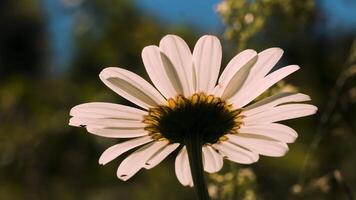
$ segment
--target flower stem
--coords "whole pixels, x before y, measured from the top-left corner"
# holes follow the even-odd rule
[[[186,146],[188,154],[191,172],[195,190],[198,200],[210,200],[210,199],[205,181],[204,175],[204,171],[202,155],[202,147],[203,145],[202,140],[200,134],[196,133],[195,134],[193,133],[194,134],[189,134],[185,141]]]

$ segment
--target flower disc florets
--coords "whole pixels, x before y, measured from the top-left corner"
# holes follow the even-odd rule
[[[236,133],[242,122],[242,118],[240,109],[232,109],[232,106],[220,98],[202,93],[195,94],[188,98],[180,95],[173,99],[173,98],[167,100],[167,105],[157,107],[149,109],[148,115],[145,116],[143,121],[146,125],[145,130],[149,131],[151,136],[155,139],[167,139],[173,142],[184,143],[185,139],[188,138],[189,134],[200,134],[199,137],[203,140],[202,144],[209,143],[213,143],[224,139],[223,135],[230,133]]]

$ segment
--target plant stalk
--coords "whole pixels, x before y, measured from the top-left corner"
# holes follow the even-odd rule
[[[200,134],[196,133],[192,133],[194,134],[189,134],[185,141],[186,146],[188,154],[191,172],[195,190],[198,200],[210,200],[204,176],[204,171],[202,153],[202,149],[203,143]]]

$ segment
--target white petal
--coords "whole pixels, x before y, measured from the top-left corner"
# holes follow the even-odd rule
[[[143,108],[148,109],[149,107],[153,107],[159,105],[163,105],[167,102],[158,91],[151,85],[141,77],[127,70],[120,68],[111,67],[103,69],[99,76],[102,81],[111,89],[121,96],[130,101]]]
[[[160,50],[157,46],[150,45],[144,48],[142,52],[142,57],[145,68],[151,79],[153,83],[158,89],[166,98],[170,98],[174,97],[178,94],[182,94],[183,89],[176,70],[171,62]]]
[[[224,99],[230,98],[232,96],[239,90],[248,76],[249,73],[252,66],[256,63],[257,59],[257,53],[253,50],[248,49],[238,54],[229,62],[227,66],[224,70],[219,79],[218,84],[215,88],[214,94],[217,96],[221,96]]]
[[[175,144],[170,144],[165,147],[158,152],[149,159],[145,164],[144,168],[149,169],[153,168],[154,167],[164,160],[167,156],[173,152],[179,145],[179,143],[173,143]]]
[[[148,113],[145,111],[131,107],[117,104],[109,103],[104,103],[94,102],[92,103],[87,103],[76,106],[72,108],[70,114],[75,117],[70,119],[70,125],[77,126],[85,126],[89,132],[100,136],[114,138],[130,138],[142,136],[147,135],[147,132],[142,128],[145,126],[141,121],[144,115]]]
[[[175,163],[175,171],[177,178],[182,185],[187,186],[193,186],[193,182],[190,169],[188,154],[185,145],[180,151],[176,158]]]
[[[122,180],[125,181],[132,177],[135,174],[142,168],[143,168],[148,159],[161,149],[165,147],[168,143],[168,141],[155,141],[154,143],[148,144],[143,147],[142,147],[134,152],[122,161],[117,170],[117,177]]]
[[[252,67],[251,70],[248,70],[248,75],[245,79],[240,88],[237,92],[232,98],[232,100],[237,99],[236,101],[241,101],[241,98],[246,96],[246,95],[251,93],[258,82],[265,77],[268,73],[278,61],[282,55],[283,54],[283,50],[279,48],[270,48],[260,52],[257,56],[258,58],[256,62]],[[239,104],[239,108],[242,107]]]
[[[143,115],[147,115],[147,111],[145,111],[135,108],[128,106],[118,104],[110,103],[93,102],[89,103],[86,103],[78,105],[72,108],[70,112],[70,115],[76,117],[97,118],[109,118],[126,119],[141,120],[143,119]]]
[[[192,59],[192,55],[190,50],[188,46],[183,39],[175,35],[168,35],[163,37],[160,42],[159,47],[163,53],[167,56],[174,66],[176,70],[183,88],[184,94],[185,96],[189,96],[193,94],[195,90],[195,82],[193,82],[193,72],[194,74]]]
[[[202,149],[203,153],[203,157],[204,169],[206,172],[213,173],[220,171],[223,165],[223,159],[212,147],[208,146],[204,146]]]
[[[194,48],[193,55],[193,61],[196,73],[197,82],[196,91],[201,92],[211,93],[215,86],[219,73],[221,62],[222,54],[221,45],[219,39],[214,36],[207,35],[200,38],[196,44]]]
[[[99,128],[88,126],[87,129],[88,132],[99,136],[111,138],[131,138],[143,136],[148,135],[148,132],[142,128],[129,128],[125,127],[107,128]]]
[[[281,121],[296,118],[302,117],[310,115],[315,114],[317,110],[317,107],[307,104],[287,104],[285,105],[281,105],[259,113],[251,116],[246,116],[248,117],[244,118],[244,122],[246,125],[262,123],[267,123]]]
[[[258,53],[258,59],[256,63],[251,70],[251,72],[249,76],[246,81],[246,84],[248,84],[264,77],[269,73],[276,64],[279,61],[283,54],[283,50],[279,48],[275,47],[264,50],[264,51]]]
[[[259,154],[267,156],[278,157],[283,156],[288,151],[288,147],[285,143],[273,140],[267,137],[259,136],[260,135],[244,134],[241,133],[236,135],[228,134],[226,135],[231,141],[232,142]]]
[[[266,136],[273,139],[283,142],[287,143],[291,143],[295,141],[298,136],[297,132],[291,128],[287,126],[281,124],[275,123],[262,123],[264,124],[246,125],[242,126],[238,131],[239,133],[243,133],[259,135]]]
[[[82,126],[100,128],[115,128],[113,127],[122,128],[144,128],[145,124],[140,121],[134,120],[119,119],[109,118],[96,118],[78,117],[72,117],[69,122],[69,125],[74,126]]]
[[[273,72],[265,77],[265,78],[258,80],[251,84],[250,83],[248,87],[243,88],[243,91],[238,93],[230,99],[230,100],[236,108],[240,108],[251,102],[251,101],[257,97],[273,85],[282,79],[299,69],[299,66],[295,65],[291,65],[282,68]]]
[[[259,157],[259,155],[255,153],[245,149],[235,144],[230,143],[229,141],[225,141],[217,144],[214,144],[213,147],[218,150],[220,154],[224,156],[224,158],[225,158],[234,162],[244,164],[250,164],[258,161]]]
[[[144,136],[146,137],[142,137],[134,139],[128,140],[124,142],[114,145],[104,151],[99,159],[99,164],[100,164],[104,165],[113,160],[122,154],[136,147],[147,143],[153,140],[150,136]]]
[[[300,102],[307,101],[311,100],[309,96],[304,94],[298,93],[290,93],[287,92],[283,93],[279,93],[259,101],[244,108],[242,115],[246,116],[250,116],[260,112],[262,112],[278,105],[293,102]]]

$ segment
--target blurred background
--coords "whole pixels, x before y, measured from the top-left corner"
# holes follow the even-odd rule
[[[132,200],[169,199],[195,199],[193,190],[180,185],[175,176],[173,155],[151,171],[143,170],[127,182],[122,182],[116,178],[116,168],[124,156],[103,167],[98,164],[98,158],[105,149],[119,141],[94,136],[81,129],[68,126],[69,110],[77,104],[95,101],[123,103],[129,104],[105,86],[98,78],[98,74],[104,67],[117,66],[131,70],[147,78],[140,56],[143,47],[150,44],[157,44],[164,35],[171,33],[182,36],[192,48],[199,37],[204,34],[213,34],[221,39],[223,46],[223,66],[238,52],[246,48],[252,48],[259,51],[274,46],[282,47],[286,52],[278,65],[297,64],[303,68],[265,94],[266,95],[282,90],[300,91],[313,97],[312,103],[319,107],[318,115],[285,122],[298,131],[299,137],[296,143],[290,145],[290,151],[285,157],[279,158],[262,157],[258,163],[248,166],[225,162],[223,171],[209,176],[209,192],[214,199],[353,199],[356,191],[356,131],[356,77],[356,1],[350,0],[195,0],[166,1],[162,0],[111,0],[0,0],[0,199],[9,200],[27,199],[31,200],[118,199]]]

